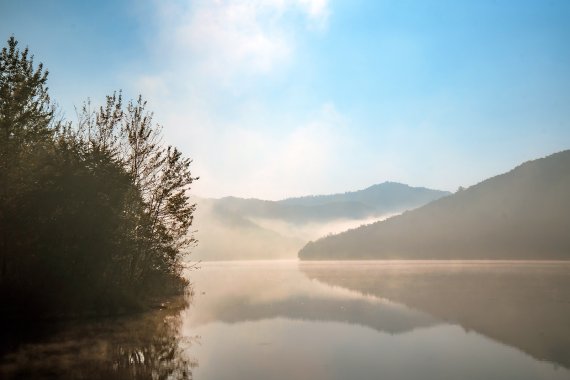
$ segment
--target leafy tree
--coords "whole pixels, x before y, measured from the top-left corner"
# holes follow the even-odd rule
[[[0,236],[1,261],[0,295],[8,312],[18,313],[31,308],[44,313],[83,311],[115,311],[140,304],[150,295],[183,288],[187,283],[181,276],[183,255],[186,247],[195,242],[189,231],[192,223],[195,206],[189,202],[188,191],[195,178],[190,173],[191,160],[184,157],[176,148],[162,145],[160,127],[154,124],[142,96],[124,106],[121,92],[107,96],[105,104],[92,111],[90,101],[80,110],[78,123],[54,122],[54,107],[48,95],[47,74],[40,63],[36,69],[27,49],[21,52],[17,48],[17,43],[12,36],[2,51],[0,66]]]
[[[44,70],[41,63],[34,69],[33,56],[29,55],[28,47],[21,51],[17,48],[18,43],[13,36],[8,39],[8,46],[3,48],[0,57],[0,142],[4,150],[7,144],[19,146],[34,143],[46,139],[54,130],[49,128],[54,114],[54,108],[50,101],[46,84],[49,71]]]
[[[180,263],[185,248],[196,242],[189,232],[193,219],[195,205],[189,202],[188,190],[196,178],[192,177],[190,169],[191,160],[183,157],[180,151],[171,146],[163,146],[161,139],[161,127],[153,123],[153,115],[146,110],[147,102],[140,96],[134,101],[130,101],[124,110],[121,93],[108,96],[104,105],[92,112],[90,103],[84,104],[76,130],[71,127],[70,132],[84,146],[88,146],[91,154],[105,151],[117,161],[130,176],[132,184],[137,191],[137,208],[143,207],[133,214],[134,221],[131,233],[137,241],[136,253],[130,260],[130,274],[132,281],[141,281],[153,273],[179,273],[181,269]]]
[[[7,274],[12,246],[19,243],[13,234],[14,230],[9,227],[14,225],[18,212],[19,199],[38,185],[29,174],[37,167],[38,159],[43,155],[42,144],[50,139],[54,131],[52,127],[54,108],[50,101],[46,84],[48,74],[41,63],[35,68],[27,47],[22,52],[17,48],[18,42],[11,36],[0,53],[0,253],[0,283],[4,281]],[[24,156],[35,156],[35,159],[23,159]]]

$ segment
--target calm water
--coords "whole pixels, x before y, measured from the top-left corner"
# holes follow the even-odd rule
[[[273,379],[570,379],[570,263],[472,263],[335,262],[313,263],[279,262],[204,263],[201,270],[190,273],[195,295],[171,301],[168,308],[130,317],[51,326],[10,334],[1,347],[0,378],[122,378]]]

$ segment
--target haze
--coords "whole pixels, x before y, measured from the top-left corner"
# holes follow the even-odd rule
[[[0,36],[16,35],[41,61],[49,63],[51,92],[68,118],[74,118],[74,107],[90,96],[96,104],[113,89],[122,89],[131,98],[142,92],[165,131],[166,139],[194,158],[194,172],[201,177],[194,187],[194,193],[203,197],[235,196],[274,199],[307,194],[324,194],[358,189],[387,180],[451,191],[506,171],[520,163],[567,148],[570,142],[570,86],[569,3],[565,1],[539,2],[466,2],[436,1],[408,2],[311,0],[159,1],[46,2],[36,1],[0,3]]]
[[[0,164],[0,379],[285,379],[312,380],[425,379],[570,379],[570,36],[570,1],[332,0],[28,0],[0,1]]]

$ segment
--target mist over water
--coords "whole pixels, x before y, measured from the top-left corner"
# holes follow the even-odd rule
[[[195,234],[199,243],[192,251],[191,259],[197,261],[280,259],[296,259],[300,249],[310,241],[383,220],[398,214],[405,209],[405,205],[416,205],[427,200],[422,198],[414,203],[397,204],[391,207],[398,212],[377,212],[374,206],[333,201],[337,197],[348,195],[340,195],[300,198],[306,203],[316,203],[316,205],[290,204],[295,198],[277,202],[254,199],[231,198],[218,200],[212,199],[197,199],[196,219],[194,224]],[[435,194],[427,193],[432,198],[442,195],[435,191]],[[336,209],[331,212],[325,209]]]
[[[167,0],[40,1],[0,0],[0,128],[0,380],[24,379],[371,380],[517,380],[570,379],[570,42],[570,0],[499,1]]]
[[[194,292],[176,307],[144,313],[136,316],[64,326],[40,337],[32,338],[1,358],[0,367],[2,378],[30,375],[76,375],[81,378],[149,378],[159,377],[206,379],[243,379],[262,378],[281,379],[367,379],[381,376],[393,379],[432,379],[451,378],[474,379],[566,379],[570,377],[569,343],[570,297],[564,290],[570,285],[570,264],[561,262],[337,262],[244,261],[203,263],[201,270],[191,272]]]
[[[381,223],[377,223],[323,238],[305,246],[299,253],[299,257],[306,260],[365,259],[387,260],[392,259],[435,259],[452,260],[456,259],[519,260],[568,260],[570,251],[570,150],[565,150],[545,157],[523,163],[510,171],[487,179],[477,184],[407,212]]]
[[[284,236],[302,240],[306,242],[320,238],[329,235],[335,234],[362,226],[385,220],[400,213],[391,213],[389,214],[356,219],[338,219],[329,221],[308,223],[302,225],[291,223],[276,219],[260,219],[254,218],[251,220],[262,227],[276,232]],[[296,258],[296,253],[290,258]]]

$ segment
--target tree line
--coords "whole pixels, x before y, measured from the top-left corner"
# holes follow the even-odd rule
[[[56,117],[57,107],[50,97],[47,84],[48,72],[41,63],[36,66],[27,48],[20,50],[16,38],[10,37],[0,56],[0,294],[5,313],[16,315],[33,312],[52,315],[81,312],[114,312],[143,305],[150,297],[178,291],[188,285],[181,275],[184,255],[195,242],[190,230],[196,206],[189,201],[188,190],[197,177],[193,177],[190,170],[191,160],[174,147],[163,144],[160,126],[156,124],[142,97],[125,102],[120,92],[107,96],[103,105],[95,108],[88,100],[79,111],[77,120],[72,122]]]

